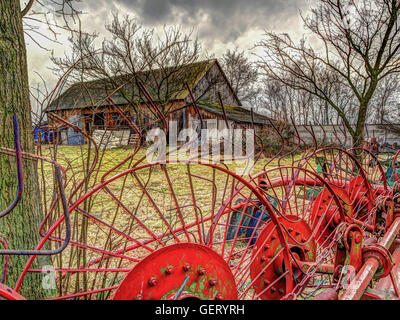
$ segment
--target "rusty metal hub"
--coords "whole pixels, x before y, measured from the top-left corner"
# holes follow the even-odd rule
[[[281,277],[286,270],[283,257],[283,252],[279,249],[283,246],[279,240],[275,225],[270,221],[261,232],[253,250],[252,263],[250,267],[250,273],[252,281],[254,282],[253,287],[256,293],[260,295],[261,299],[274,300],[283,298],[286,294],[286,282],[285,277]],[[286,232],[284,234],[291,251],[291,262],[293,269],[293,276],[298,280],[301,276],[302,272],[298,267],[298,262],[310,262],[315,261],[316,255],[316,245],[315,240],[311,239],[312,231],[305,221],[295,216],[288,216],[279,218],[280,223]]]
[[[234,278],[228,264],[216,253],[211,249],[200,244],[186,243],[179,243],[157,250],[148,256],[134,267],[127,275],[118,288],[114,296],[114,300],[132,300],[136,299],[145,300],[180,300],[188,298],[195,298],[205,300],[230,300],[237,299],[237,291]]]
[[[393,262],[392,257],[388,249],[387,249],[383,246],[377,243],[363,248],[363,263],[365,263],[371,257],[376,259],[379,263],[379,268],[375,275],[375,278],[383,278],[389,275],[393,265]]]

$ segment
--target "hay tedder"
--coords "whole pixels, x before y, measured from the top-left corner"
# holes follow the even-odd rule
[[[19,146],[17,120],[15,119],[16,132],[15,149],[1,148],[2,155],[16,158],[20,189],[13,203],[0,214],[0,222],[13,212],[23,194],[23,160],[37,162],[53,178],[42,182],[51,196],[38,231],[41,239],[35,248],[9,248],[6,237],[2,235],[0,252],[3,274],[0,286],[0,297],[7,299],[24,299],[20,293],[27,275],[33,273],[53,276],[54,284],[48,299],[119,299],[138,300],[153,299],[180,300],[189,298],[211,300],[259,299],[272,300],[312,299],[317,300],[400,299],[400,179],[397,160],[399,152],[386,164],[369,150],[360,148],[346,149],[333,146],[344,142],[303,147],[300,137],[292,150],[284,154],[284,147],[256,174],[240,176],[223,163],[215,163],[201,159],[147,163],[140,156],[140,145],[123,161],[102,171],[95,169],[99,160],[97,145],[88,137],[94,147],[87,163],[88,170],[81,180],[70,164],[63,166],[48,157],[24,153]],[[27,255],[26,264],[15,283],[7,283],[7,268],[15,255]],[[51,262],[51,270],[36,267],[35,261],[45,254]],[[256,155],[257,163],[262,159]],[[96,182],[91,186],[95,174]]]

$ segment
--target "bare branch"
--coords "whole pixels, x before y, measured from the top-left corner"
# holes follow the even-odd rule
[[[21,16],[23,17],[28,13],[32,6],[34,2],[34,0],[29,0],[28,4],[25,7],[21,12]]]

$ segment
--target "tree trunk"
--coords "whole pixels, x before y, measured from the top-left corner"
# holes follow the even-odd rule
[[[22,151],[34,153],[34,146],[32,128],[25,43],[22,25],[21,9],[19,0],[0,0],[0,147],[14,148],[14,139],[12,119],[14,112],[18,115],[20,130]],[[23,161],[24,178],[24,188],[21,201],[13,211],[5,217],[0,218],[0,235],[7,239],[9,249],[34,249],[39,241],[38,229],[43,216],[41,211],[37,164],[33,161]],[[0,210],[4,210],[14,199],[17,189],[17,181],[15,157],[8,156],[0,154]],[[20,293],[27,298],[40,299],[45,295],[41,284],[42,275],[38,273],[27,273]],[[27,256],[11,256],[8,266],[6,285],[13,287],[27,260]],[[0,257],[0,269],[4,266],[4,257]],[[39,267],[39,262],[37,258],[33,267]],[[47,261],[47,257],[41,260]]]
[[[362,147],[364,138],[364,128],[366,119],[368,103],[363,102],[360,104],[358,118],[357,122],[356,129],[353,136],[353,143],[354,147]]]

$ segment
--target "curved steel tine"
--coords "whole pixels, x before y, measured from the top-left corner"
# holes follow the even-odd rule
[[[261,137],[258,135],[256,133],[255,129],[254,130],[254,136],[255,142],[257,139],[261,141],[260,142],[261,148],[260,146],[260,151],[257,155],[255,162],[257,162],[260,158],[261,156],[264,152],[264,144]],[[251,112],[252,128],[254,128],[255,128],[254,122],[254,107],[251,107]]]
[[[342,122],[343,130],[341,126],[340,128],[340,131],[343,133],[344,137],[343,147],[344,146],[346,146],[347,142],[347,132],[343,119]]]
[[[282,142],[282,144],[281,148],[278,152],[278,153],[273,156],[264,166],[264,170],[266,170],[267,166],[281,154],[284,149],[285,145],[285,140],[282,134],[281,133],[278,129],[270,119],[268,119],[268,120],[272,127],[278,134]]]
[[[336,141],[338,141],[340,145],[343,145],[340,139],[339,138],[338,132],[336,130],[335,125],[332,126],[335,136],[335,138],[330,145],[333,146]]]
[[[313,140],[313,144],[311,145],[309,149],[307,149],[305,153],[307,153],[305,154],[311,153],[316,150],[317,150],[317,144],[315,136],[313,131],[307,128],[307,125],[304,125],[304,129],[310,134]],[[311,127],[312,129],[312,126]]]
[[[311,133],[315,142],[315,150],[316,150],[320,149],[324,142],[325,136],[322,140],[320,144],[318,144],[318,142],[315,131],[314,132],[314,128],[311,124],[310,127]]]
[[[304,147],[304,156],[297,161],[295,161],[294,160],[293,165],[297,162],[301,162],[302,158],[304,158],[307,153],[307,146],[306,142],[302,139],[299,133],[296,125],[293,118],[291,116],[291,121],[295,130],[296,135],[298,142],[295,149],[291,152],[293,153],[297,151],[301,146],[303,143]]]
[[[321,128],[323,135],[323,139],[322,137],[321,141],[319,145],[317,145],[317,149],[320,149],[326,142],[326,132],[323,128],[323,127],[319,121],[317,120],[316,119],[317,126]]]
[[[13,201],[6,209],[1,212],[0,213],[0,218],[1,218],[7,215],[16,207],[20,200],[22,196],[23,190],[23,173],[21,152],[20,138],[18,120],[18,118],[16,114],[13,115],[14,137],[14,142],[16,153],[17,174],[18,184],[18,188],[16,196]]]
[[[291,121],[293,125],[297,136],[298,142],[296,145],[296,147],[280,157],[278,161],[278,166],[281,166],[281,160],[290,156],[291,155],[293,155],[299,148],[302,141],[304,144],[304,140],[302,140],[299,134],[295,123],[292,117],[291,116]],[[292,165],[295,163],[294,159],[292,156]]]
[[[222,109],[223,113],[223,117],[227,128],[229,129],[229,123],[227,117],[225,108],[223,102],[222,97],[220,92],[218,90],[217,94],[219,99],[220,105]]]
[[[155,104],[153,99],[148,91],[144,85],[141,81],[138,81],[138,86],[144,96],[149,104],[150,104],[150,106],[159,117],[163,124],[163,128],[166,129],[168,128],[168,122],[167,122],[165,117],[157,105]]]
[[[200,129],[203,129],[204,127],[203,122],[203,118],[200,111],[198,107],[192,91],[192,90],[187,82],[185,82],[186,87],[189,93],[190,98],[191,98],[194,109],[199,118],[200,122]]]
[[[0,255],[53,255],[57,254],[61,252],[66,248],[69,243],[71,236],[71,226],[68,206],[64,188],[63,184],[63,180],[61,170],[59,166],[55,166],[55,170],[58,184],[61,197],[64,214],[64,218],[66,226],[65,238],[63,244],[59,248],[52,250],[12,250],[14,249],[6,250],[0,250]],[[54,230],[59,226],[63,219],[59,218],[52,228]]]
[[[99,155],[99,147],[95,140],[94,141],[93,137],[77,126],[64,119],[56,114],[53,114],[50,116],[58,120],[68,126],[72,128],[77,132],[78,132],[82,133],[85,137],[91,140],[95,148],[96,152],[95,151],[95,156],[90,167],[89,173],[94,171],[96,165],[98,161]],[[74,195],[75,195],[88,179],[89,179],[90,175],[86,175],[78,185],[71,192],[69,196],[68,203],[72,202],[72,199]]]
[[[227,116],[226,111],[221,94],[219,91],[217,93],[220,105],[223,112],[223,116],[225,123],[227,129],[229,130],[231,129],[229,123]],[[259,140],[261,145],[261,151],[258,153],[257,154],[254,159],[254,162],[251,167],[254,168],[255,163],[259,160],[263,152],[264,148],[264,146],[262,140],[259,135],[257,135],[255,130],[253,131],[254,141],[255,141]],[[252,126],[254,129],[254,112],[252,109],[251,112]],[[242,126],[240,127],[244,128],[246,127]]]

